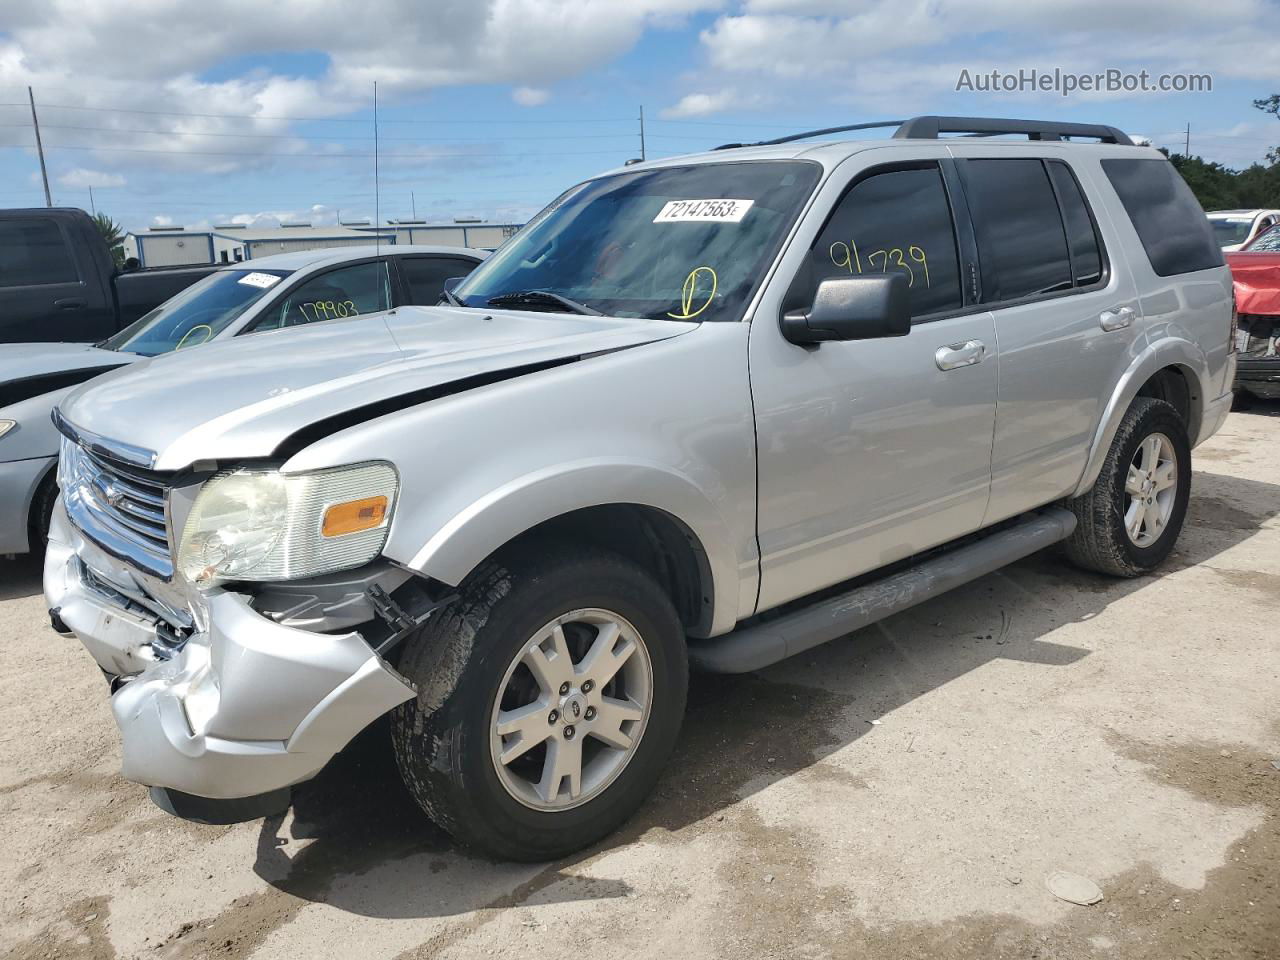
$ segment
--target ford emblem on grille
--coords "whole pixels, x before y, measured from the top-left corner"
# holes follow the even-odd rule
[[[124,500],[124,496],[113,484],[109,483],[102,489],[106,502],[113,507],[119,507]]]

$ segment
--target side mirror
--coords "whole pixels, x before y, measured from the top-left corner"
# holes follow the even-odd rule
[[[911,323],[908,280],[903,273],[890,273],[884,275],[825,279],[819,283],[812,306],[808,311],[796,310],[783,314],[781,326],[783,336],[790,342],[801,345],[814,345],[829,341],[844,341],[906,336],[910,333]]]

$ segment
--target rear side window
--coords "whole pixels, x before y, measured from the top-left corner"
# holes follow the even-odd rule
[[[1077,181],[1066,164],[1059,161],[1048,161],[1046,165],[1060,204],[1072,265],[1074,283],[1076,287],[1089,286],[1102,280],[1103,263],[1100,243],[1096,228],[1085,199]]]
[[[1038,159],[971,159],[961,165],[979,246],[984,302],[1014,300],[1068,290],[1073,286],[1071,264],[1063,221],[1044,163]]]
[[[420,305],[435,305],[441,298],[445,281],[452,278],[467,276],[477,265],[472,261],[451,257],[406,257],[399,260],[399,269],[408,287],[409,303]]]
[[[76,283],[79,279],[70,251],[56,222],[46,218],[19,218],[0,220],[0,287]]]
[[[1213,268],[1223,264],[1223,258],[1203,210],[1191,191],[1170,163],[1161,159],[1111,159],[1102,161],[1103,169],[1116,191],[1133,224],[1155,273],[1161,277]]]
[[[962,302],[954,224],[940,169],[935,165],[918,168],[891,170],[873,174],[855,184],[841,200],[811,250],[807,264],[811,293],[823,279],[894,272],[907,275],[913,317],[961,307]]]

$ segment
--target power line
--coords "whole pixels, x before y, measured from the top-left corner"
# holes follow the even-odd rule
[[[58,109],[105,113],[121,113],[162,116],[177,116],[224,119],[270,120],[304,122],[365,123],[365,119],[352,119],[332,117],[311,117],[288,115],[238,114],[230,113],[202,113],[183,111],[170,111],[55,104],[41,104],[47,109]],[[542,118],[519,118],[505,119],[498,120],[400,119],[381,119],[379,123],[436,123],[440,124],[463,123],[507,124],[514,123],[541,124],[550,123],[634,123],[633,118],[576,118],[564,119]],[[0,107],[15,106],[26,106],[26,104],[0,103]]]
[[[92,131],[108,133],[161,135],[181,137],[217,137],[255,139],[356,141],[373,141],[372,136],[350,135],[279,134],[193,131],[145,129],[51,123],[45,122],[41,127],[49,129]],[[504,136],[504,140],[539,140],[626,139],[633,135],[629,133],[607,134]],[[475,138],[381,137],[383,141],[411,142],[476,143]],[[30,123],[0,123],[0,128],[30,128]]]
[[[333,152],[329,153],[204,151],[83,145],[47,144],[46,150],[74,150],[161,154],[180,156],[218,156],[260,158],[327,159],[372,158],[374,153]],[[626,152],[621,150],[601,151],[547,151],[516,153],[450,153],[434,155],[409,153],[393,154],[382,154],[382,158],[409,159],[424,161],[486,159],[507,159],[518,160],[540,157],[617,156]],[[21,149],[31,149],[29,145],[9,145]]]

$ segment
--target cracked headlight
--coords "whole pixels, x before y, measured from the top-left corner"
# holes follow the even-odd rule
[[[360,566],[377,557],[385,542],[398,485],[397,473],[389,463],[375,463],[296,474],[246,468],[222,471],[203,484],[182,532],[176,567],[188,581],[205,587],[227,580],[266,581],[295,580]]]

